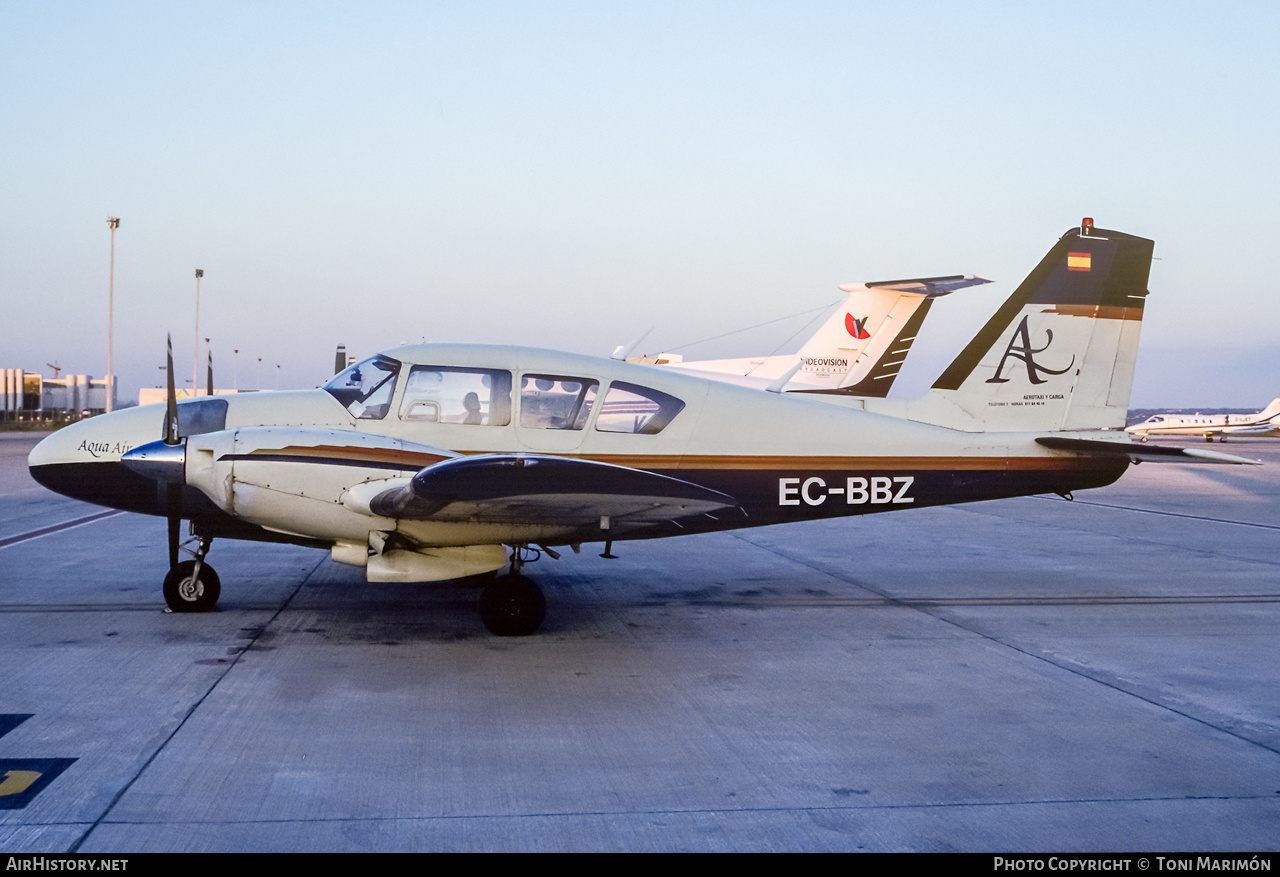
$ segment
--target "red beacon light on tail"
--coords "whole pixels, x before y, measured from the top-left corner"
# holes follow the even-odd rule
[[[1093,228],[1094,226],[1094,218],[1086,217],[1082,219],[1081,228],[1081,232],[1082,236],[1088,236]]]

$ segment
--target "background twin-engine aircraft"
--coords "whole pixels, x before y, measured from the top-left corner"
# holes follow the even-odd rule
[[[1088,220],[1065,234],[920,400],[882,399],[893,365],[913,335],[931,295],[981,281],[970,276],[870,284],[857,291],[882,301],[878,307],[837,311],[836,336],[850,352],[844,364],[803,372],[805,357],[763,358],[764,375],[744,374],[741,361],[658,365],[509,346],[426,344],[395,348],[344,370],[322,389],[176,400],[170,364],[168,402],[92,418],[53,434],[35,447],[28,460],[35,480],[70,497],[168,518],[170,570],[163,587],[166,601],[176,612],[213,608],[221,587],[205,556],[215,538],[287,542],[327,549],[335,561],[364,567],[369,581],[413,582],[475,578],[487,582],[481,603],[484,622],[495,634],[518,635],[536,631],[546,611],[542,593],[520,568],[541,551],[586,543],[642,539],[1041,493],[1061,494],[1114,482],[1133,460],[1171,460],[1243,463],[1251,461],[1205,450],[1132,445],[1124,427],[1153,246],[1152,240],[1094,228]],[[186,518],[197,541],[194,560],[179,562],[180,523]],[[818,346],[810,359],[839,359]]]
[[[775,383],[791,392],[807,390],[838,391],[847,395],[866,397],[887,397],[935,298],[968,287],[992,282],[981,277],[957,275],[953,276],[846,284],[838,287],[849,295],[796,354],[774,355],[735,359],[683,361],[682,357],[664,353],[652,358],[636,358],[628,361],[652,363],[709,374],[720,374],[723,379],[768,390]]]

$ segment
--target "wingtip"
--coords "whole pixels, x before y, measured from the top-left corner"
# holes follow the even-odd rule
[[[1209,450],[1193,448],[1184,448],[1182,452],[1186,455],[1201,458],[1211,462],[1215,462],[1239,465],[1253,465],[1258,466],[1263,465],[1262,460],[1256,460]]]

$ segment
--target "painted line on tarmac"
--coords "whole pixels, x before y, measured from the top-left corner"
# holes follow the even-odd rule
[[[1076,504],[1179,518],[1263,529],[1276,531],[1280,530],[1280,526],[1221,518],[1155,510],[1115,504],[1103,503],[1095,501],[1074,499],[1070,500]],[[1056,496],[1035,495],[1031,498],[1061,501]]]
[[[887,608],[902,607],[925,610],[936,608],[1061,606],[1241,604],[1263,604],[1280,603],[1280,594],[1211,594],[1156,596],[1104,595],[1036,597],[968,597],[946,598],[881,597],[863,598],[838,595],[750,595],[696,598],[658,595],[646,599],[609,602],[610,607],[649,608],[675,606],[690,606],[728,608],[821,608]]]
[[[123,513],[119,510],[109,510],[25,533],[10,537],[0,539],[0,549],[43,536],[80,526]]]

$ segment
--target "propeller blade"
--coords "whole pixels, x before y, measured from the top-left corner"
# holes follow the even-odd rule
[[[166,508],[168,527],[168,548],[170,568],[175,568],[178,562],[180,538],[182,483],[170,483],[166,488]],[[163,434],[163,440],[166,445],[174,446],[180,443],[172,348],[171,333],[167,339],[167,389],[166,412]]]
[[[162,433],[162,437],[166,444],[173,445],[179,443],[177,403],[175,386],[171,334],[167,340],[167,404],[165,424]]]
[[[167,488],[168,549],[170,568],[174,568],[178,565],[180,537],[182,484],[171,484]]]

